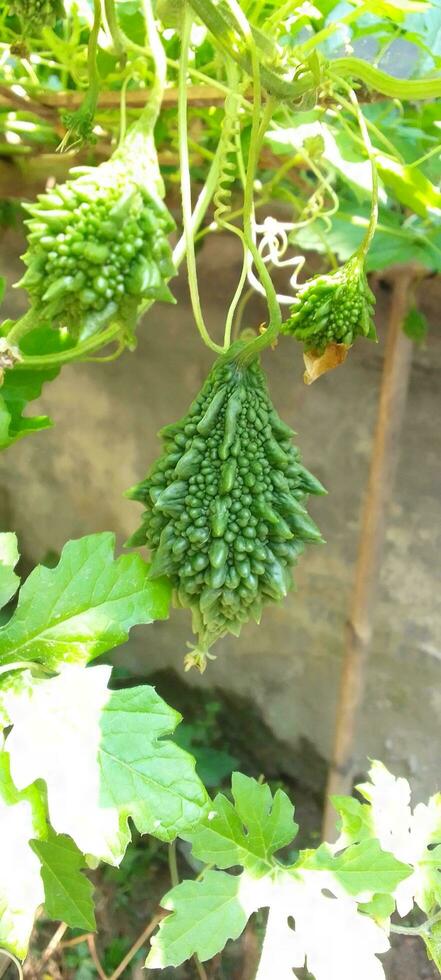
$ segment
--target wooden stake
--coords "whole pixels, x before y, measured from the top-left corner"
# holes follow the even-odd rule
[[[362,519],[354,586],[346,633],[334,742],[327,786],[322,839],[330,841],[335,839],[335,812],[329,799],[330,795],[351,794],[353,786],[354,749],[358,728],[358,716],[363,700],[366,669],[372,633],[373,618],[383,553],[388,505],[392,497],[398,453],[398,447],[406,403],[412,354],[412,342],[402,331],[402,324],[409,307],[415,283],[422,275],[421,269],[412,265],[398,267],[393,273],[392,294],[377,421],[373,444],[369,477]]]

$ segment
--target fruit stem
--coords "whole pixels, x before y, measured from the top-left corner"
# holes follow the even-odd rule
[[[15,322],[7,334],[8,343],[17,344],[22,337],[38,326],[40,319],[34,307],[31,306],[21,318]]]

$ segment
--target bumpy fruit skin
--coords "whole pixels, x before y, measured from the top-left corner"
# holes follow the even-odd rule
[[[228,632],[238,635],[248,619],[260,620],[263,604],[283,599],[292,585],[291,569],[307,542],[322,541],[321,534],[303,506],[306,495],[326,493],[321,485],[301,464],[298,450],[291,444],[292,430],[280,419],[270,401],[264,374],[257,360],[247,368],[221,358],[215,365],[184,419],[161,430],[165,450],[144,481],[128,492],[128,496],[145,504],[142,526],[129,541],[130,546],[147,544],[152,554],[151,577],[170,576],[178,604],[192,610],[194,632],[199,635],[199,651],[207,651],[213,642]]]
[[[53,27],[58,19],[64,16],[64,11],[63,4],[58,0],[14,0],[9,6],[9,13],[14,14],[19,17],[24,35],[38,37],[44,27]]]
[[[139,306],[144,299],[174,301],[166,282],[175,273],[168,236],[176,225],[157,192],[158,180],[149,179],[149,173],[137,172],[130,158],[116,157],[96,168],[83,168],[72,172],[78,175],[37,198],[37,204],[25,206],[32,216],[29,221],[28,249],[23,257],[28,268],[19,285],[26,287],[36,312],[60,326],[65,326],[79,339],[87,338],[105,327],[112,320],[119,321],[133,331]]]
[[[332,274],[318,275],[305,282],[299,290],[289,318],[283,326],[283,332],[291,335],[303,342],[306,351],[322,354],[329,344],[343,344],[350,347],[358,335],[376,340],[376,332],[372,317],[375,302],[375,298],[368,285],[363,265],[358,256],[354,256],[342,267]]]

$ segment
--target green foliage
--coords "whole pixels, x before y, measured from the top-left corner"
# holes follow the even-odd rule
[[[177,966],[196,953],[204,961],[239,936],[253,913],[268,909],[258,980],[291,980],[294,971],[307,971],[315,980],[383,980],[392,915],[428,917],[416,930],[441,971],[439,920],[441,907],[441,796],[411,809],[407,781],[395,778],[378,762],[359,790],[365,800],[339,797],[340,840],[298,854],[291,846],[298,830],[287,794],[235,772],[231,794],[210,800],[200,778],[213,785],[231,771],[234,760],[221,750],[206,748],[200,731],[203,720],[171,740],[180,718],[149,686],[109,690],[111,668],[90,661],[126,641],[131,627],[166,617],[173,588],[177,604],[191,609],[198,645],[185,664],[203,670],[213,641],[259,618],[264,604],[281,600],[292,585],[292,569],[305,544],[322,539],[304,504],[309,493],[323,493],[321,485],[301,464],[292,433],[272,407],[259,357],[284,331],[304,343],[306,355],[322,357],[329,345],[350,346],[359,335],[375,339],[372,297],[365,274],[397,263],[419,263],[427,271],[441,271],[441,195],[439,190],[440,7],[421,0],[367,0],[364,4],[167,0],[68,4],[60,0],[14,0],[0,5],[0,155],[7,160],[1,176],[47,187],[28,205],[28,247],[22,284],[29,294],[30,308],[17,322],[5,321],[0,339],[0,449],[51,424],[47,416],[26,416],[26,407],[69,361],[112,358],[134,346],[137,319],[156,300],[172,301],[168,281],[186,254],[189,288],[197,328],[205,345],[222,355],[184,418],[162,430],[164,450],[146,478],[132,493],[146,508],[133,544],[150,547],[151,566],[134,554],[115,559],[113,534],[99,534],[68,543],[54,568],[36,567],[20,590],[13,614],[7,606],[20,585],[14,569],[19,557],[14,534],[0,535],[0,948],[24,959],[37,908],[75,928],[94,929],[92,886],[83,871],[101,860],[117,867],[131,840],[130,820],[138,832],[171,843],[179,835],[204,867],[198,880],[179,883],[162,900],[169,913],[153,939],[148,966]],[[197,280],[196,244],[221,229],[237,238],[244,253],[241,275],[225,318],[223,343],[214,343],[204,321]],[[160,159],[168,192],[180,183],[183,232],[172,253],[168,235],[176,228],[164,201]],[[311,248],[327,260],[320,274],[297,287],[304,256]],[[254,290],[266,298],[266,322],[253,331],[246,305]],[[425,340],[426,322],[414,305],[402,324],[416,343]],[[103,973],[112,973],[128,949],[127,936],[110,941]],[[66,175],[68,162],[86,139],[88,164]],[[97,972],[84,946],[77,980],[89,980]],[[3,225],[10,220],[11,202],[0,204]],[[369,62],[356,55],[369,40]],[[406,65],[395,62],[404,40]],[[283,327],[282,303],[292,311]]]
[[[5,362],[0,393],[0,449],[5,449],[27,435],[38,432],[52,426],[52,420],[45,415],[28,417],[24,412],[28,403],[40,397],[44,384],[53,380],[58,376],[60,368],[57,364],[57,355],[62,356],[71,347],[72,341],[46,323],[38,326],[36,318],[31,315],[32,329],[23,339],[20,350],[14,345],[10,345],[7,338],[8,331],[15,326],[13,321],[5,321],[2,326],[0,344],[4,345],[0,358]],[[23,364],[23,356],[32,356],[36,354],[49,358],[45,366],[30,369]]]
[[[375,894],[392,895],[402,880],[408,876],[409,871],[405,874],[392,854],[382,850],[378,841],[374,838],[352,845],[342,852],[335,854],[329,845],[323,844],[310,856],[300,859],[300,867],[320,871],[330,871],[333,877],[344,889],[349,895],[356,896],[365,891]]]
[[[198,664],[204,667],[207,649],[228,631],[238,636],[243,625],[252,618],[259,622],[264,604],[282,599],[292,585],[291,569],[307,542],[321,541],[320,533],[303,505],[308,493],[324,493],[322,486],[300,463],[299,452],[291,445],[292,430],[281,421],[269,399],[265,377],[257,360],[247,367],[219,360],[184,418],[162,430],[164,452],[143,482],[128,492],[131,497],[142,502],[146,508],[141,528],[130,540],[130,544],[148,543],[153,555],[150,577],[169,575],[179,604],[192,610],[194,632],[199,636]]]
[[[377,340],[372,316],[375,298],[368,285],[363,266],[363,261],[357,254],[342,267],[332,274],[315,276],[300,287],[289,318],[284,325],[284,331],[304,343],[305,349],[321,355],[329,344],[334,343],[351,346],[358,335]]]
[[[431,959],[438,970],[441,974],[441,923],[438,922],[433,924],[429,930],[422,936],[425,943],[429,958]]]
[[[366,260],[367,272],[386,270],[392,265],[416,262],[427,269],[441,271],[441,227],[433,226],[425,226],[421,220],[414,217],[404,220],[398,212],[380,208],[379,219],[375,236]],[[329,249],[339,260],[344,262],[350,258],[363,239],[368,221],[368,210],[348,195],[347,199],[341,199],[339,210],[330,220],[330,226],[324,235],[318,223],[299,230],[296,235],[296,241],[302,249],[315,251],[321,254],[329,254]]]
[[[168,615],[169,591],[167,583],[161,580],[153,582],[149,580],[149,566],[137,555],[125,555],[115,560],[113,556],[115,538],[113,534],[104,532],[69,542],[64,548],[58,565],[52,569],[40,565],[32,572],[21,589],[16,610],[7,624],[0,629],[0,665],[21,662],[41,663],[47,668],[56,670],[66,662],[84,664],[126,640],[133,624],[150,622]]]
[[[161,901],[161,905],[173,914],[168,916],[159,934],[152,942],[152,948],[145,965],[150,969],[156,969],[168,966],[177,966],[195,954],[203,961],[211,958],[224,948],[228,940],[238,938],[245,927],[248,917],[241,904],[238,892],[238,880],[233,876],[217,871],[208,870],[201,881],[186,881],[166,894]]]
[[[101,860],[118,865],[132,837],[128,823],[130,818],[140,831],[170,842],[178,832],[188,832],[207,808],[207,794],[195,770],[195,760],[168,738],[181,718],[149,686],[120,691],[108,690],[111,667],[84,668],[92,657],[125,640],[132,625],[166,614],[169,595],[168,585],[146,579],[148,568],[137,555],[113,559],[113,535],[101,534],[67,544],[55,569],[37,568],[22,587],[16,611],[2,631],[4,650],[1,659],[1,703],[5,745],[0,750],[0,946],[21,959],[25,956],[36,910],[43,902],[47,915],[87,930],[95,928],[91,885],[80,869]],[[2,600],[7,601],[19,583],[11,578],[18,553],[14,534],[0,535],[0,587]]]
[[[50,831],[46,840],[36,840],[31,842],[32,848],[41,862],[41,876],[43,881],[45,897],[44,902],[46,916],[52,919],[64,921],[69,926],[94,931],[96,927],[93,900],[93,886],[81,872],[84,865],[83,855],[69,837],[58,835]]]
[[[348,980],[355,975],[356,965],[361,961],[366,980],[382,976],[376,954],[388,948],[386,932],[358,909],[358,902],[372,900],[379,892],[391,898],[413,869],[381,849],[378,841],[355,844],[339,850],[324,845],[315,852],[302,852],[294,865],[286,868],[274,855],[290,842],[299,829],[293,820],[294,809],[285,793],[279,789],[274,797],[267,786],[236,773],[232,781],[233,803],[220,794],[213,802],[213,808],[185,838],[191,842],[195,856],[221,869],[239,866],[244,869],[240,874],[226,874],[224,870],[207,870],[200,881],[182,883],[168,892],[161,904],[172,913],[161,924],[146,962],[148,968],[176,966],[195,953],[203,960],[213,956],[222,949],[229,937],[237,937],[253,911],[269,906],[268,924],[258,976],[291,977],[293,967],[307,967],[320,980],[338,976],[340,980]],[[332,947],[323,942],[326,932],[332,937]],[[322,941],[317,945],[316,928]]]
[[[378,839],[383,848],[413,866],[413,875],[396,891],[397,907],[401,916],[407,915],[415,902],[424,913],[431,916],[441,904],[441,793],[434,794],[426,805],[419,803],[412,812],[410,805],[411,793],[408,782],[403,778],[395,778],[380,762],[374,762],[369,773],[370,780],[357,788],[369,804],[337,798],[333,802],[342,817],[341,832],[339,842],[345,844],[360,841],[367,845],[372,839]]]
[[[31,841],[36,835],[44,834],[46,829],[43,806],[36,788],[31,787],[19,792],[13,783],[10,775],[8,754],[3,750],[0,755],[0,947],[23,959],[26,955],[30,936],[37,909],[44,899],[44,892],[39,870],[39,862],[31,846]]]
[[[427,320],[423,313],[414,307],[412,307],[408,312],[403,323],[403,330],[415,343],[420,344],[424,343],[428,330],[428,325]]]
[[[64,9],[61,0],[13,0],[9,9],[10,13],[16,15],[19,19],[24,37],[38,37],[44,27],[53,27],[56,22],[64,13]]]
[[[38,779],[44,779],[47,789],[49,818],[55,831],[60,834],[68,834],[85,854],[115,865],[119,864],[131,839],[128,819],[132,819],[140,833],[150,833],[162,840],[170,841],[180,832],[185,832],[197,822],[206,806],[206,793],[196,773],[193,758],[164,736],[173,732],[180,719],[179,714],[165,704],[152,688],[146,686],[119,691],[109,691],[107,685],[111,671],[110,667],[100,666],[87,670],[76,665],[66,665],[57,677],[37,682],[30,688],[4,695],[9,717],[14,727],[8,738],[12,774],[17,787],[24,787]],[[69,772],[68,785],[62,776]]]
[[[0,609],[3,608],[16,592],[19,586],[20,580],[13,570],[19,559],[17,540],[15,533],[5,533],[0,536]]]
[[[232,775],[232,787],[233,803],[222,794],[218,794],[213,802],[213,809],[208,816],[187,839],[191,842],[194,856],[223,870],[240,864],[256,877],[267,874],[274,854],[291,843],[296,836],[299,828],[294,821],[294,808],[285,792],[278,788],[273,798],[270,787],[237,772]]]
[[[53,380],[59,374],[59,369],[56,366],[39,371],[22,369],[5,369],[3,381],[0,391],[0,449],[7,448],[21,438],[31,433],[38,432],[51,426],[52,422],[46,415],[29,417],[23,415],[23,411],[29,402],[39,398],[45,382]]]

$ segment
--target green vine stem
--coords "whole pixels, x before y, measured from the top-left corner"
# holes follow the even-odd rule
[[[37,327],[40,318],[36,312],[35,308],[31,306],[21,318],[13,323],[11,328],[6,335],[8,342],[12,345],[17,345],[20,340],[29,332]]]
[[[65,351],[57,353],[38,356],[38,355],[27,356],[22,354],[21,361],[14,365],[14,370],[33,369],[37,370],[60,367],[64,364],[85,358],[89,354],[97,350],[118,339],[121,333],[121,324],[114,323],[98,334]]]
[[[104,0],[104,12],[107,23],[114,47],[115,54],[122,63],[125,59],[125,48],[122,34],[120,30],[117,18],[114,0]]]
[[[239,355],[238,360],[242,363],[247,363],[255,357],[257,353],[275,341],[281,327],[282,318],[275,288],[265,263],[255,243],[253,226],[254,218],[254,183],[260,151],[269,121],[274,112],[275,100],[269,99],[262,114],[262,97],[261,68],[258,54],[251,28],[239,4],[234,0],[228,0],[231,11],[237,22],[250,52],[253,87],[253,104],[252,123],[245,184],[243,215],[243,232],[246,245],[257,269],[265,292],[269,314],[269,323],[265,333],[251,341]]]
[[[378,197],[379,193],[378,174],[375,156],[375,152],[370,139],[364,116],[361,110],[355,93],[351,87],[345,83],[343,83],[348,92],[349,97],[351,102],[354,107],[363,141],[371,165],[372,185],[372,191],[371,208],[369,222],[364,238],[359,246],[358,253],[360,259],[364,261],[375,233],[378,221]]]
[[[249,27],[252,44],[247,51],[245,47],[241,50],[237,43],[237,35],[232,27],[231,22],[212,0],[191,0],[191,6],[195,12],[212,34],[222,51],[237,62],[242,69],[253,75],[252,52],[255,47],[256,38],[261,41],[261,33]],[[308,71],[294,82],[288,81],[267,66],[261,66],[261,77],[263,86],[268,93],[281,100],[298,100],[303,95],[315,87],[315,81],[312,72]]]
[[[226,59],[226,71],[229,88],[229,94],[225,101],[225,110],[224,125],[228,125],[232,116],[235,125],[229,143],[229,147],[224,148],[224,153],[227,148],[233,149],[243,190],[245,190],[246,180],[246,175],[241,144],[239,116],[240,107],[239,98],[240,80],[237,66],[232,59]],[[242,245],[243,256],[240,277],[226,315],[224,331],[224,350],[228,350],[231,342],[232,327],[236,310],[246,282],[248,266],[248,252],[244,234],[239,225],[234,225],[231,221],[231,210],[228,205],[226,213],[222,214],[222,201],[220,215],[219,208],[215,209],[215,221],[219,227],[227,230],[239,237]],[[223,191],[229,196],[230,190]],[[219,189],[222,198],[222,185]],[[222,136],[221,135],[220,145],[222,149]],[[229,177],[224,175],[224,181]]]
[[[441,78],[413,79],[415,80],[398,79],[388,74],[366,62],[354,57],[336,59],[329,63],[333,74],[346,77],[358,78],[368,86],[381,94],[392,98],[408,100],[423,100],[441,97]]]
[[[136,159],[145,158],[147,153],[150,158],[150,169],[154,172],[157,168],[157,160],[153,132],[156,123],[160,113],[167,79],[167,59],[156,24],[151,0],[142,0],[146,31],[146,45],[143,51],[144,56],[148,55],[153,59],[155,70],[154,79],[147,104],[136,123],[129,130],[122,146],[115,152],[114,157],[121,151],[125,157],[131,152]],[[160,184],[161,182],[158,170],[158,177]]]
[[[195,322],[201,337],[206,346],[217,353],[221,353],[224,349],[212,341],[206,328],[202,313],[197,280],[197,274],[192,221],[191,184],[188,145],[187,90],[187,70],[192,20],[190,11],[186,6],[183,17],[181,39],[181,52],[178,94],[178,132],[181,181],[182,208],[189,289]]]
[[[423,938],[429,934],[432,927],[434,925],[441,921],[441,912],[439,912],[426,920],[418,926],[413,927],[401,926],[394,923],[391,923],[390,929],[392,933],[411,936],[419,936]]]
[[[168,861],[170,876],[171,883],[172,887],[176,887],[179,883],[179,876],[177,862],[176,844],[176,840],[174,840],[169,843],[168,848]]]
[[[4,949],[5,948],[0,947],[0,954],[6,958],[12,963],[14,964],[17,970],[18,974],[19,980],[23,980],[24,974],[23,976],[23,971],[22,966],[20,962],[16,956],[8,950]]]
[[[60,153],[65,150],[71,135],[78,134],[79,140],[87,139],[90,135],[100,92],[100,81],[97,64],[98,37],[101,25],[101,9],[100,0],[94,0],[94,19],[88,42],[88,55],[87,59],[88,77],[88,87],[82,103],[79,109],[66,118],[68,129],[58,149]]]

